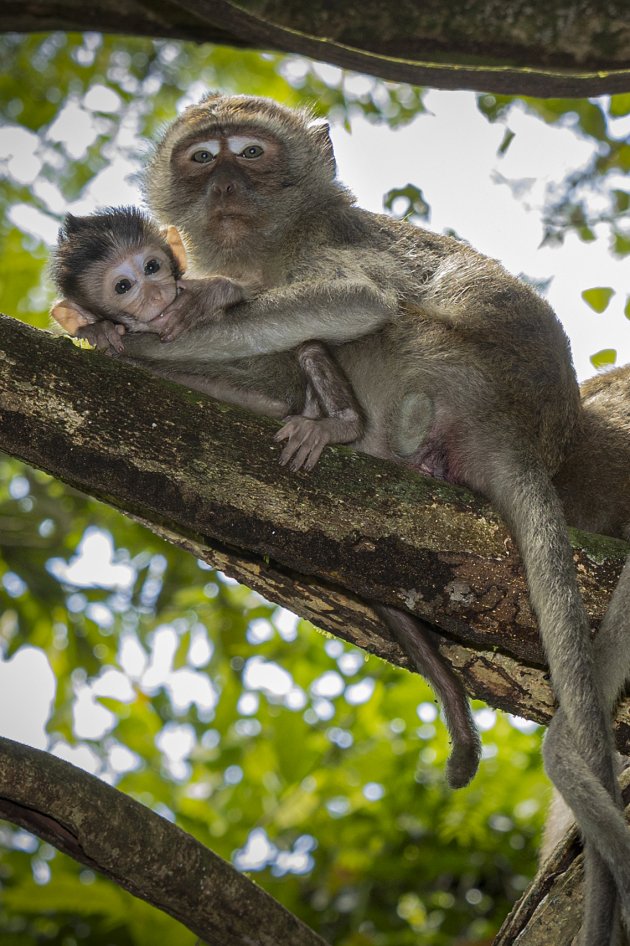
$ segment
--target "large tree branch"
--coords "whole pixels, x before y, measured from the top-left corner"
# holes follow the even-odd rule
[[[347,0],[315,4],[301,0],[172,0],[168,2],[104,0],[86,7],[82,0],[41,0],[37,3],[4,4],[0,13],[0,30],[29,32],[55,29],[100,31],[175,38],[297,53],[388,79],[443,88],[465,88],[504,93],[544,96],[586,96],[630,90],[630,26],[626,0],[586,3],[579,0],[486,0],[482,3],[461,4],[461,0],[407,0],[391,5],[378,0]]]
[[[487,503],[465,490],[452,488],[399,467],[339,448],[327,450],[314,473],[293,474],[278,466],[279,447],[273,442],[274,422],[248,414],[148,374],[0,316],[0,448],[143,520],[151,529],[329,631],[401,666],[407,662],[365,600],[398,605],[433,625],[441,651],[461,676],[469,692],[493,705],[544,723],[554,707],[544,660],[518,553],[504,526]],[[628,548],[623,542],[574,532],[573,541],[581,589],[595,626],[601,620]],[[618,745],[630,751],[630,704],[624,702],[618,717]]]
[[[93,776],[46,753],[0,737],[0,816],[30,831],[83,864],[103,874],[128,891],[174,917],[212,946],[309,946],[326,946],[325,942],[265,892],[184,831],[137,802]]]

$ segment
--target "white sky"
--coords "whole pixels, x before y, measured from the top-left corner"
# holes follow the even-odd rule
[[[506,130],[502,124],[490,124],[478,113],[472,93],[430,92],[424,101],[429,111],[396,132],[356,117],[350,134],[339,126],[332,130],[340,177],[355,193],[361,206],[380,212],[385,191],[411,183],[421,188],[432,212],[429,226],[438,231],[450,227],[485,254],[500,259],[509,270],[539,279],[554,276],[547,295],[571,338],[578,374],[582,379],[594,373],[588,356],[604,347],[618,349],[618,365],[630,360],[630,323],[622,314],[629,288],[628,261],[617,261],[608,253],[605,236],[586,246],[570,235],[562,247],[539,249],[542,232],[539,212],[546,183],[558,181],[588,158],[590,146],[567,129],[552,128],[520,111],[511,113],[509,124],[516,135],[504,158],[495,154]],[[97,694],[133,698],[123,682],[168,684],[175,702],[183,706],[190,699],[207,708],[216,702],[216,694],[202,672],[172,671],[173,631],[157,631],[149,664],[131,641],[121,642],[120,660],[124,673],[104,675],[94,688],[77,685],[77,734],[97,738],[111,727],[111,715],[93,700]],[[80,202],[67,206],[53,184],[38,180],[37,138],[29,133],[7,125],[0,129],[0,161],[5,160],[9,174],[46,198],[51,210],[87,213],[99,206],[139,202],[139,192],[131,177],[136,168],[127,161],[118,160],[94,180]],[[45,745],[44,729],[54,691],[54,680],[42,653],[25,647],[10,661],[0,661],[0,733],[33,745]],[[93,553],[101,579],[106,574],[113,586],[126,581],[125,566],[113,565],[106,539],[94,532],[66,576],[83,587],[95,572]],[[70,105],[51,129],[51,138],[64,141],[70,156],[79,161],[94,135],[89,112],[79,104]],[[278,689],[291,697],[297,710],[304,698],[284,670],[252,660],[246,672],[252,691]],[[21,227],[54,244],[58,221],[24,204],[13,209],[11,217]],[[163,736],[163,747],[168,750],[173,773],[184,776],[190,733],[175,727]],[[605,314],[596,315],[579,296],[584,288],[609,285],[617,291]],[[318,697],[323,719],[330,703],[327,697],[342,684],[339,674],[331,673],[320,680],[312,696]],[[494,170],[511,179],[533,179],[525,201],[516,200],[508,187],[493,180]],[[60,744],[54,751],[93,771],[98,761],[89,749],[72,749]],[[111,771],[123,771],[135,763],[125,748],[113,745],[110,753]],[[88,106],[115,110],[117,103],[114,92],[93,90]],[[372,685],[369,680],[356,694],[356,703],[369,698]],[[185,748],[178,754],[174,745],[180,737]]]

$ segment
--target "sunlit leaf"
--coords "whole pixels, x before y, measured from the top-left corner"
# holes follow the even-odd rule
[[[516,134],[509,129],[506,129],[504,136],[500,145],[497,151],[498,155],[504,155],[507,151]]]
[[[598,369],[605,367],[614,365],[616,361],[617,353],[615,349],[604,349],[592,355],[590,358],[591,363]]]
[[[622,117],[630,113],[630,93],[621,93],[610,96],[610,98],[608,111],[611,116],[618,117]]]
[[[608,306],[615,292],[613,288],[595,287],[582,291],[581,295],[584,300],[591,309],[600,314],[604,312]]]

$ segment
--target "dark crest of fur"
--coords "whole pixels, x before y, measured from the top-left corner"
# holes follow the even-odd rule
[[[139,209],[130,207],[109,207],[88,216],[78,216],[67,214],[59,230],[57,246],[51,257],[50,272],[58,290],[62,295],[88,307],[96,301],[86,299],[80,278],[94,263],[116,259],[117,257],[138,251],[148,244],[160,246],[171,260],[174,278],[178,278],[181,274],[170,248],[155,222]]]

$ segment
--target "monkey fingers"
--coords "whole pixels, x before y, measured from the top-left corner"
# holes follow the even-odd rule
[[[151,330],[157,333],[163,342],[172,342],[192,327],[220,321],[224,317],[225,308],[242,300],[244,296],[241,286],[226,277],[210,277],[206,279],[190,280],[181,280],[178,284],[180,290],[174,301],[169,304],[159,316],[147,323]]]
[[[76,336],[86,340],[98,350],[106,352],[113,350],[120,354],[124,351],[124,347],[122,337],[126,331],[123,325],[107,320],[101,320],[82,327],[77,330]]]
[[[309,471],[314,468],[324,448],[331,441],[324,421],[311,419],[300,416],[292,416],[285,419],[285,424],[275,436],[275,441],[287,440],[288,442],[281,454],[280,464],[284,466],[289,464],[291,470],[295,472],[303,468]]]
[[[181,292],[173,302],[169,304],[163,312],[155,318],[146,323],[150,331],[157,333],[162,342],[172,342],[194,325],[205,319],[203,311],[199,308],[198,301],[194,295],[187,292]]]

